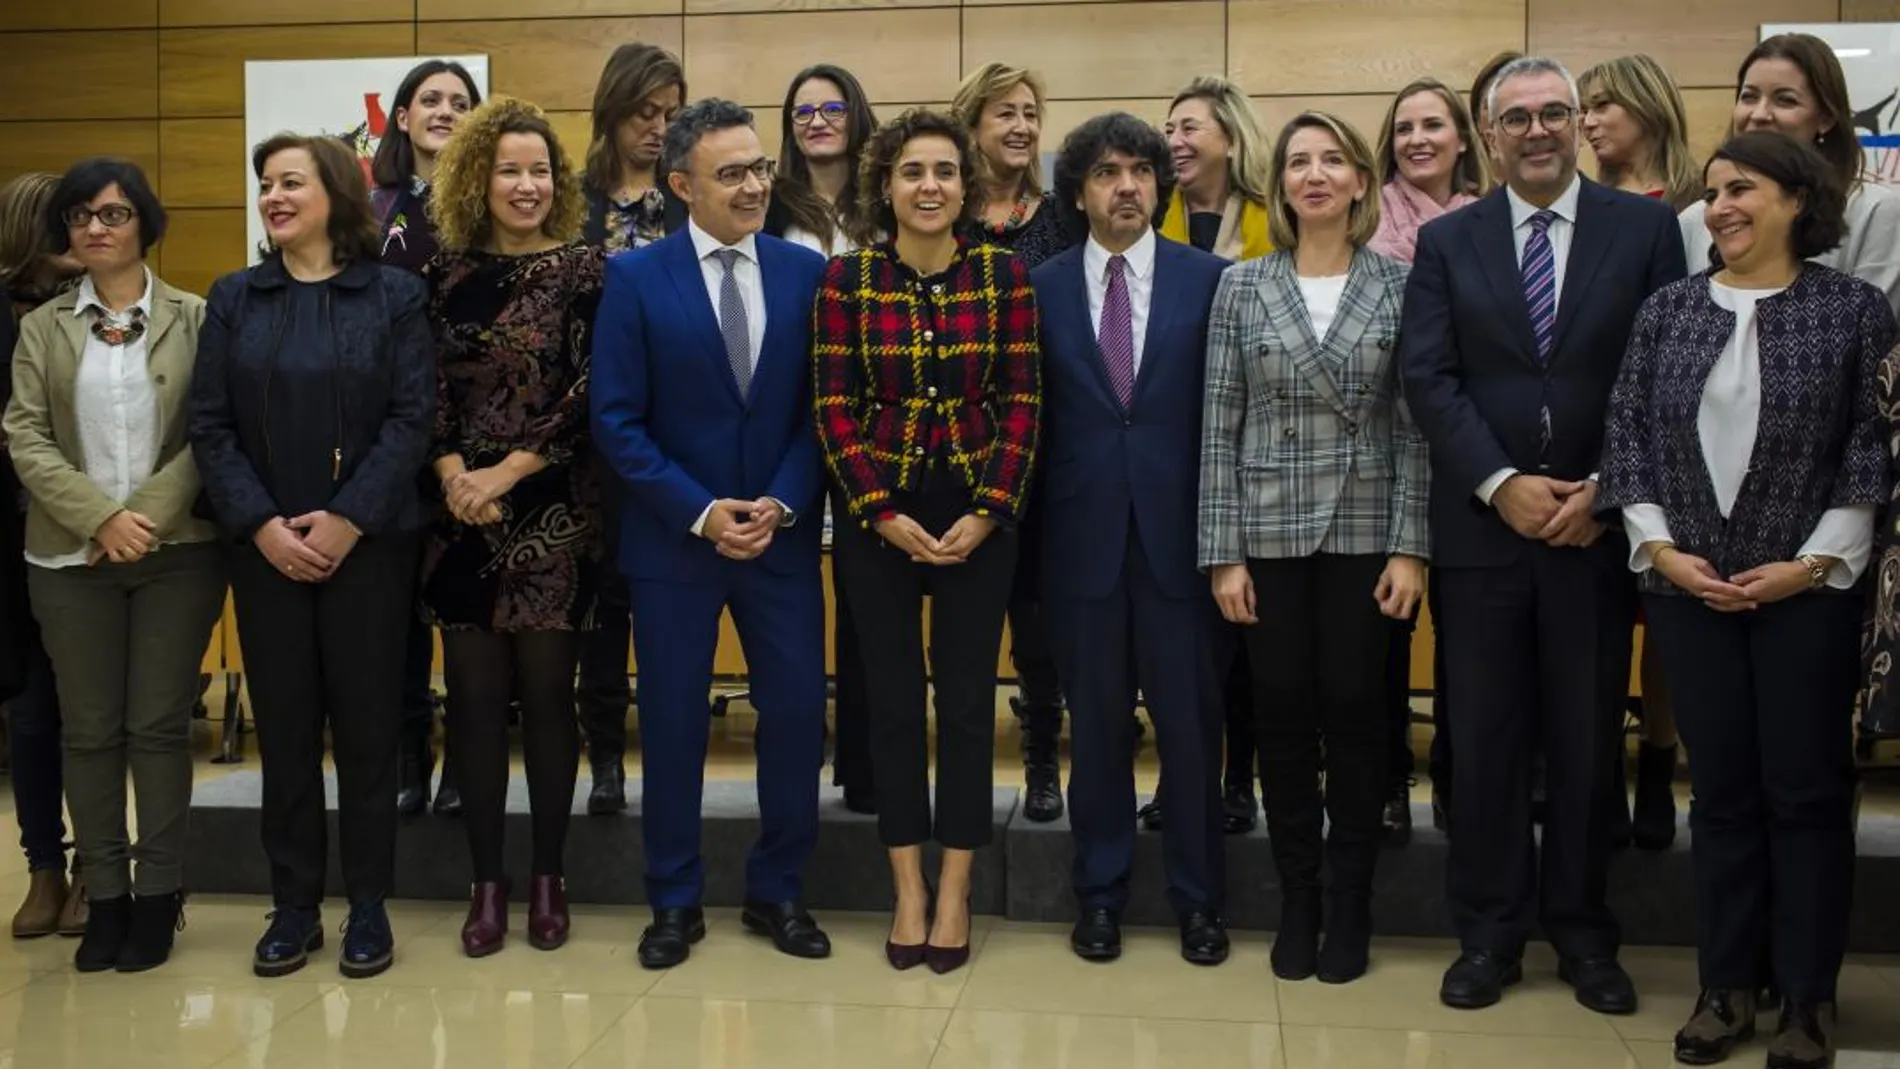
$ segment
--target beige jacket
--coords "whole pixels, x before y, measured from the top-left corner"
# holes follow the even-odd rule
[[[75,315],[77,291],[69,292],[32,311],[20,323],[20,340],[12,361],[13,395],[0,422],[18,478],[29,495],[25,550],[34,556],[53,557],[80,551],[103,524],[123,508],[151,517],[162,542],[204,542],[215,538],[215,527],[191,514],[201,486],[188,440],[186,404],[205,306],[202,299],[171,287],[152,277],[152,311],[147,336],[148,371],[158,400],[159,446],[155,473],[125,502],[114,501],[86,475],[75,416],[75,384],[88,330],[88,320]]]

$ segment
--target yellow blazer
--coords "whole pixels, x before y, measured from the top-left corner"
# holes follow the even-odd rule
[[[25,546],[28,553],[48,558],[81,551],[101,525],[122,509],[132,509],[154,520],[161,542],[200,542],[214,539],[215,527],[191,514],[201,486],[188,441],[186,407],[205,305],[202,299],[171,287],[152,277],[152,309],[146,337],[148,372],[157,398],[159,441],[154,474],[125,502],[113,501],[86,475],[75,413],[75,385],[89,327],[87,318],[74,315],[79,294],[72,290],[32,311],[20,323],[20,340],[12,360],[13,395],[0,422],[18,478],[29,496]]]
[[[1238,262],[1256,259],[1275,250],[1269,232],[1268,210],[1264,205],[1234,193],[1229,198],[1223,214],[1222,224],[1212,253],[1230,261]],[[1188,213],[1182,193],[1177,189],[1172,195],[1160,232],[1161,236],[1185,244],[1189,243]]]

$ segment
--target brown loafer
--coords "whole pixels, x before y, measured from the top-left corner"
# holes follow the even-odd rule
[[[90,898],[84,871],[75,863],[71,876],[70,889],[59,917],[57,931],[60,936],[77,938],[85,934],[90,912]]]
[[[56,868],[46,868],[30,872],[28,894],[12,919],[12,936],[16,939],[38,938],[54,934],[60,929],[60,920],[71,892],[63,872]]]

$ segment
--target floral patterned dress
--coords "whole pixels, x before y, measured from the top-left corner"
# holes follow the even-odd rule
[[[1900,737],[1900,596],[1900,481],[1896,481],[1888,506],[1876,528],[1875,556],[1870,570],[1875,578],[1869,615],[1863,638],[1863,685],[1860,697],[1862,734],[1881,737]],[[1883,359],[1878,370],[1878,406],[1888,431],[1889,478],[1900,473],[1900,345]]]
[[[602,289],[604,254],[600,248],[570,243],[541,253],[505,257],[477,251],[445,252],[427,268],[438,362],[436,438],[432,459],[459,453],[470,470],[493,466],[514,451],[534,452],[548,467],[521,481],[498,502],[503,519],[495,525],[470,526],[454,521],[444,505],[424,551],[422,601],[432,622],[443,628],[506,632],[590,629],[601,568],[601,501],[588,435],[588,389],[592,326]]]

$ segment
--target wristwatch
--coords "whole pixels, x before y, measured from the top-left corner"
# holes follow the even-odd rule
[[[1809,572],[1810,588],[1819,588],[1825,586],[1833,566],[1833,562],[1812,554],[1803,554],[1797,559]]]

